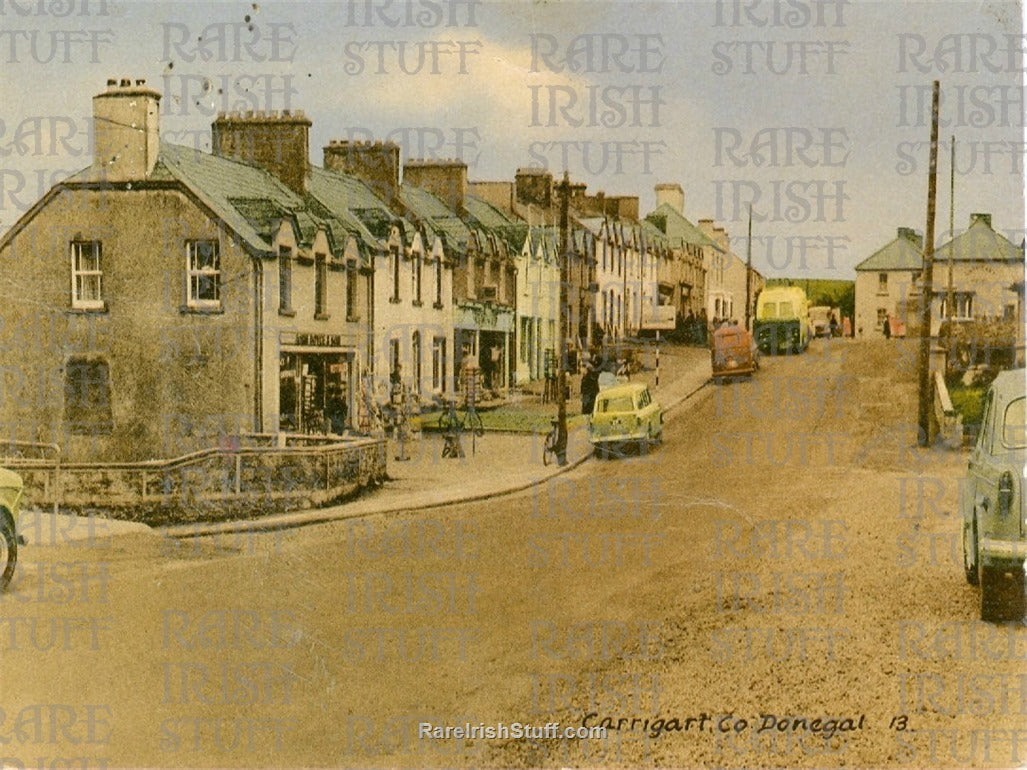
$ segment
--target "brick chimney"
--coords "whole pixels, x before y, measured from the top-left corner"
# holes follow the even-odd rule
[[[904,238],[916,244],[919,248],[923,248],[923,237],[921,234],[917,233],[915,229],[906,227],[897,227],[897,237],[900,239]]]
[[[212,125],[212,146],[215,155],[252,163],[262,167],[299,195],[306,192],[309,173],[309,130],[312,124],[302,111],[283,110],[269,112],[221,113]]]
[[[515,174],[515,192],[517,202],[523,204],[534,204],[548,209],[553,203],[553,175],[543,168],[518,168]]]
[[[715,225],[713,219],[699,219],[698,224],[700,231],[721,248],[725,251],[729,250],[729,239],[725,228]]]
[[[639,216],[639,196],[611,196],[606,199],[609,203],[609,211],[620,218],[638,220]]]
[[[376,141],[331,140],[328,146],[323,147],[323,164],[326,169],[350,175],[358,178],[370,187],[375,194],[390,206],[399,199],[400,147],[397,143]]]
[[[94,136],[93,163],[110,182],[144,180],[153,170],[159,152],[159,109],[160,93],[145,86],[145,80],[108,79],[106,91],[93,97]]]
[[[656,203],[657,207],[665,203],[669,204],[676,212],[683,215],[684,209],[684,191],[680,184],[676,183],[660,183],[655,185]]]
[[[992,218],[990,213],[970,213],[970,226],[973,226],[977,221],[983,222],[990,230],[992,227]]]
[[[422,160],[408,160],[403,169],[403,178],[405,182],[431,193],[443,201],[454,212],[463,211],[467,189],[467,163],[458,159],[438,159]]]

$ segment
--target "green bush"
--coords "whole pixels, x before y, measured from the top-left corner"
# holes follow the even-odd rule
[[[958,413],[962,415],[964,425],[977,424],[981,422],[983,415],[984,398],[987,391],[987,387],[958,387],[950,390],[950,396],[954,407]]]

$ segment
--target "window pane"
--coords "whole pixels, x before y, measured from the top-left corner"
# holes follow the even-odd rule
[[[1027,447],[1027,425],[1025,425],[1025,404],[1027,400],[1020,398],[1011,403],[1005,410],[1003,429],[1003,443],[1009,447]]]

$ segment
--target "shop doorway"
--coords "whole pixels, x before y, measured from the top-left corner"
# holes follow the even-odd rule
[[[351,427],[353,359],[350,353],[307,353],[281,352],[280,357],[279,417],[279,429],[284,432],[301,433],[339,433]]]

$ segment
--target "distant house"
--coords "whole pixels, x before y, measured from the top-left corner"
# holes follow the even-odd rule
[[[952,317],[955,322],[996,319],[1015,320],[1021,312],[1020,288],[1024,279],[1024,250],[993,229],[990,213],[973,213],[966,231],[936,249],[934,255],[931,318],[931,335],[937,335],[941,324],[949,316],[948,297],[950,260],[953,304]],[[899,228],[896,238],[856,266],[856,332],[863,336],[882,336],[884,318],[913,329],[918,325],[917,310],[922,303],[923,238],[910,228]]]
[[[987,213],[972,213],[968,229],[935,251],[933,274],[932,334],[937,334],[940,324],[949,316],[948,299],[948,268],[950,257],[952,262],[953,316],[956,322],[975,319],[1001,319],[1014,322],[1019,312],[1019,297],[1024,276],[1024,250],[993,229],[991,215]]]
[[[884,337],[884,323],[887,318],[890,326],[896,321],[906,324],[911,291],[915,291],[916,283],[922,270],[923,260],[922,250],[923,246],[922,236],[911,228],[899,227],[895,238],[856,266],[855,299],[855,330],[858,337]]]

